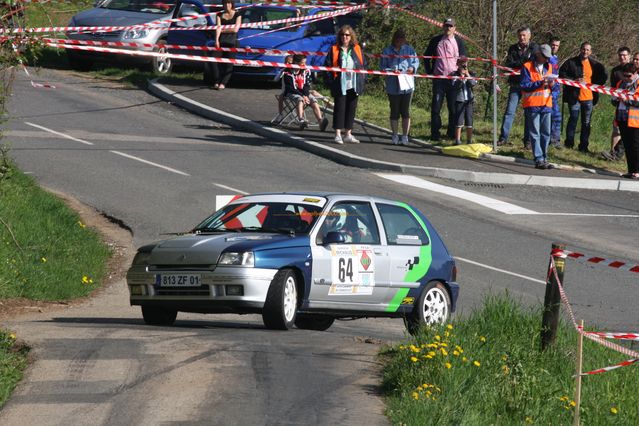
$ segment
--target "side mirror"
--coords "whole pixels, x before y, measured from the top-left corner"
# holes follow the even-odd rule
[[[334,231],[332,231],[327,233],[327,234],[323,240],[323,245],[338,244],[342,244],[346,242],[344,235],[342,233]]]

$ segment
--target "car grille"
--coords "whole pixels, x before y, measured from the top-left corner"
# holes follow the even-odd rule
[[[199,287],[191,287],[187,288],[183,287],[156,287],[156,295],[163,296],[210,296],[210,287],[207,285],[203,285]]]
[[[121,31],[101,32],[94,32],[90,34],[91,38],[96,40],[111,39],[119,39],[123,31],[119,30]]]
[[[148,265],[148,272],[170,272],[177,271],[181,272],[190,271],[195,271],[210,272],[215,269],[215,265],[205,264],[189,264],[185,265],[184,264],[180,265]]]

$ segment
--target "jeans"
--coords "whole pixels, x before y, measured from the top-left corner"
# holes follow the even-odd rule
[[[445,96],[446,98],[449,119],[448,120],[447,135],[450,139],[455,137],[455,125],[454,121],[455,105],[455,94],[451,82],[444,79],[433,79],[433,92],[431,106],[431,139],[436,140],[440,139],[441,118],[440,113]]]
[[[552,112],[551,119],[551,143],[559,143],[561,139],[561,129],[562,119],[561,108],[561,104],[559,100],[560,96],[560,91],[553,90],[552,94],[553,102]]]
[[[581,128],[579,148],[581,150],[585,150],[588,148],[591,125],[591,118],[593,106],[593,101],[581,101],[569,106],[570,110],[569,120],[567,124],[565,145],[570,148],[574,146],[574,141],[578,119],[581,111]]]
[[[551,128],[551,111],[543,112],[533,112],[531,108],[525,108],[524,111],[526,121],[528,125],[530,141],[535,162],[538,163],[547,161],[547,153],[550,142]]]
[[[506,142],[508,141],[509,135],[514,119],[515,119],[516,109],[522,96],[521,91],[518,86],[516,87],[511,86],[509,91],[507,104],[503,119],[499,140]],[[525,121],[524,126],[524,143],[530,139],[529,136],[528,125]]]

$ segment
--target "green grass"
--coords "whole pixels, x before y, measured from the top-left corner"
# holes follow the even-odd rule
[[[11,394],[16,385],[22,379],[23,371],[27,365],[29,348],[16,340],[15,334],[6,331],[0,330],[0,407],[2,407]]]
[[[545,352],[540,352],[541,309],[524,309],[506,295],[486,297],[484,306],[470,315],[451,324],[423,330],[421,334],[409,342],[387,348],[380,354],[384,361],[383,388],[387,398],[387,414],[394,425],[505,425],[537,424],[544,425],[571,424],[574,414],[573,400],[574,394],[575,355],[577,344],[577,333],[573,329],[561,325],[555,345]],[[583,424],[600,425],[639,424],[639,376],[635,365],[583,378],[581,416]],[[611,365],[626,359],[623,355],[586,340],[584,344],[584,371]]]
[[[22,297],[37,300],[67,300],[87,295],[98,286],[105,270],[105,265],[110,253],[97,234],[82,223],[77,214],[71,211],[60,199],[44,191],[29,177],[12,167],[10,173],[0,180],[0,266],[0,299]]]

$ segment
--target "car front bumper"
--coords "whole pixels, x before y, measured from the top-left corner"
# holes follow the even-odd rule
[[[245,267],[217,267],[212,271],[150,271],[143,267],[132,267],[127,274],[127,284],[129,289],[131,305],[158,306],[188,312],[214,313],[233,312],[259,312],[263,307],[270,284],[278,270],[272,269],[251,268]],[[156,282],[159,274],[178,275],[183,274],[200,275],[200,286],[162,286]]]

